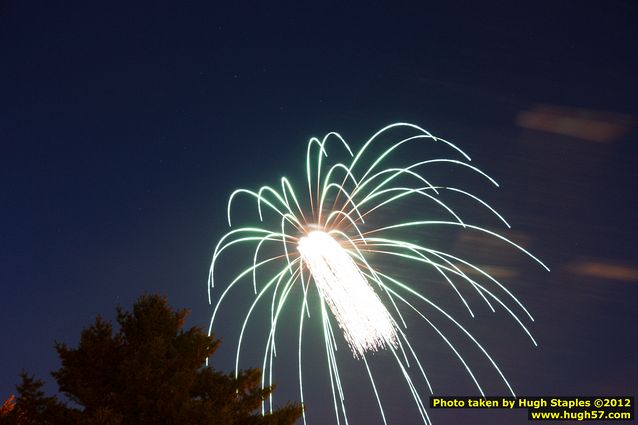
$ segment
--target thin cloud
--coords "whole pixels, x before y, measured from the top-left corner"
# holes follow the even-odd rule
[[[630,131],[637,120],[630,115],[602,111],[598,111],[581,108],[573,108],[541,104],[536,104],[530,110],[519,113],[516,119],[516,124],[523,128],[557,134],[589,141],[607,143],[612,142]]]
[[[638,281],[638,267],[630,265],[599,260],[583,260],[568,265],[567,269],[572,273],[581,276],[591,277],[601,279],[613,280],[629,282]]]

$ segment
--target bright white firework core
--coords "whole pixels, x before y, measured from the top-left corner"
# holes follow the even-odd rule
[[[300,239],[297,247],[315,282],[321,298],[326,302],[337,321],[354,356],[360,358],[368,351],[377,351],[386,348],[390,345],[396,348],[398,343],[395,327],[389,313],[362,273],[348,253],[336,240],[324,231],[313,231]]]

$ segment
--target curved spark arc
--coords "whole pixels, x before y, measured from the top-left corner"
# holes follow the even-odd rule
[[[239,356],[241,349],[241,345],[244,334],[247,324],[254,309],[258,303],[261,297],[266,294],[271,285],[276,281],[278,285],[285,274],[287,268],[285,268],[282,270],[270,280],[266,284],[255,298],[248,311],[244,319],[240,333],[239,339],[237,344],[235,366],[235,374],[237,378],[239,369]],[[297,259],[295,262],[299,260]]]
[[[209,326],[209,334],[212,333],[212,328],[214,320],[219,309],[225,297],[229,292],[243,277],[249,273],[255,268],[270,262],[271,261],[275,261],[279,257],[272,257],[259,263],[255,266],[249,268],[245,270],[236,277],[221,294],[220,298],[215,306],[211,319]]]
[[[365,356],[365,354],[362,358],[362,359],[366,368],[367,373],[371,383],[375,396],[376,401],[377,401],[384,425],[387,425],[387,421],[385,415],[385,414],[381,400],[375,384],[373,376]]]
[[[404,332],[397,328],[403,338],[419,368],[426,383],[427,384],[431,394],[433,394],[433,390],[428,378],[418,357],[414,351],[406,336]],[[441,335],[446,342],[460,358],[463,364],[466,365],[465,361],[463,359],[453,346],[438,329],[435,325],[433,325],[430,321],[426,319],[427,322],[432,326],[435,331]],[[376,276],[369,275],[367,276],[376,281],[385,289],[385,284]],[[407,356],[404,351],[404,356],[406,363],[409,367]],[[388,296],[393,302],[391,293],[387,291],[384,292],[388,292]],[[476,380],[475,381],[480,391],[482,391]],[[473,378],[472,371],[468,369],[468,371]]]
[[[438,159],[422,161],[409,165],[411,166],[400,168],[388,168],[376,173],[358,186],[355,194],[377,178],[385,174],[393,172],[394,174],[388,177],[371,190],[369,194],[361,202],[361,204],[365,203],[369,198],[393,180],[403,174],[407,174],[423,182],[437,194],[439,193],[433,185],[419,174],[411,170],[413,169],[428,164],[441,162],[445,162],[466,167],[488,179],[493,184],[497,187],[499,187],[498,183],[495,180],[478,168],[462,161],[445,158],[438,158]]]
[[[274,321],[271,325],[271,330],[270,337],[272,341],[270,345],[271,349],[269,363],[269,386],[273,385],[272,379],[273,361],[276,354],[276,329],[280,312],[282,311],[285,304],[296,280],[296,271],[286,283],[278,304],[277,311]],[[270,412],[273,413],[273,396],[271,392],[269,398]]]
[[[507,287],[481,268],[462,258],[394,235],[435,226],[443,228],[453,226],[463,231],[479,231],[512,246],[548,270],[547,266],[523,247],[496,232],[469,222],[467,216],[454,210],[452,201],[439,199],[443,192],[451,192],[476,202],[507,227],[511,227],[504,217],[481,198],[459,187],[446,186],[422,174],[436,164],[466,168],[498,187],[498,183],[477,167],[468,163],[472,158],[451,142],[437,137],[417,125],[406,123],[394,123],[376,132],[355,153],[340,134],[332,131],[320,139],[314,137],[309,140],[306,152],[306,172],[307,196],[295,192],[293,183],[286,177],[281,178],[278,186],[261,186],[258,191],[238,189],[230,194],[226,212],[228,223],[232,227],[232,205],[240,196],[254,199],[261,227],[248,226],[232,229],[220,239],[214,250],[209,273],[208,292],[211,305],[215,266],[225,251],[248,245],[252,247],[252,264],[235,276],[217,299],[209,327],[211,335],[215,319],[229,292],[244,280],[252,281],[254,297],[242,322],[235,356],[235,374],[239,372],[239,358],[245,331],[261,305],[270,305],[270,325],[264,350],[261,386],[272,385],[273,367],[277,353],[277,329],[281,314],[297,295],[300,299],[297,336],[299,394],[303,407],[304,395],[302,357],[303,340],[309,335],[304,329],[304,311],[310,319],[311,304],[308,291],[315,290],[319,294],[317,306],[321,322],[336,423],[348,424],[344,389],[337,358],[338,326],[355,360],[363,361],[384,425],[388,423],[382,400],[383,389],[375,383],[368,353],[386,349],[394,358],[424,424],[431,423],[419,390],[422,380],[413,381],[410,363],[414,362],[430,393],[433,388],[418,355],[409,340],[404,313],[408,312],[424,321],[441,339],[459,360],[482,396],[483,390],[467,362],[443,329],[430,320],[420,305],[428,306],[445,318],[480,350],[513,395],[514,391],[496,362],[472,334],[455,318],[425,295],[425,290],[391,276],[378,265],[379,258],[393,258],[397,261],[431,268],[451,289],[468,311],[472,319],[475,315],[463,287],[480,297],[493,313],[499,305],[537,345],[522,319],[508,304],[513,302],[533,321],[531,314]],[[377,224],[374,220],[376,212],[396,206],[400,200],[422,198],[430,213],[455,221],[432,219]],[[458,159],[445,157],[409,162],[407,166],[386,165],[404,146],[424,142],[439,143],[462,157]],[[367,165],[363,162],[364,155],[381,146],[397,130],[405,133],[384,147]],[[332,146],[340,145],[341,156],[349,156],[349,163],[332,157]],[[266,401],[262,401],[262,414],[273,411],[272,392]],[[307,425],[305,407],[302,421]],[[261,278],[267,268],[269,277]]]
[[[521,246],[510,240],[509,239],[482,227],[468,224],[462,226],[483,232],[502,240],[513,246],[534,260],[549,272],[550,270],[543,262]],[[438,224],[447,225],[452,225],[457,226],[462,224],[456,222],[429,220],[425,221],[419,221],[402,223],[378,228],[365,233],[375,233],[386,230],[397,228],[424,225],[434,225]]]
[[[535,319],[518,298],[513,295],[507,288],[492,276],[484,271],[478,267],[460,258],[446,253],[434,250],[428,250],[436,255],[445,256],[449,257],[473,269],[487,278],[493,282],[498,286],[512,298],[527,315],[532,322]]]
[[[472,317],[474,316],[466,301],[458,292],[458,291],[449,278],[442,269],[441,264],[433,262],[421,252],[419,250],[424,250],[429,253],[431,253],[426,249],[417,245],[405,243],[397,244],[396,241],[376,238],[373,240],[386,242],[377,244],[376,245],[381,246],[405,248],[410,251],[415,253],[419,258],[415,258],[411,256],[406,257],[418,261],[423,261],[433,266],[444,278],[452,286],[468,309]],[[439,256],[445,263],[455,271],[457,275],[461,277],[472,285],[483,299],[491,310],[492,312],[496,312],[489,301],[477,286],[475,282],[464,273],[453,263],[443,257]],[[451,271],[451,270],[446,268],[446,270]]]
[[[307,301],[308,289],[307,285],[311,282],[308,279],[308,284],[305,283],[303,276],[303,269],[300,273],[301,284],[304,291],[304,296],[302,304],[300,311],[299,323],[298,346],[298,374],[299,384],[300,400],[302,407],[302,414],[304,425],[307,425],[306,418],[305,408],[304,401],[303,384],[302,363],[302,337],[303,333],[304,311],[306,311],[309,318],[309,310],[307,306]]]
[[[473,264],[458,257],[450,254],[435,250],[430,249],[419,245],[406,242],[398,242],[390,239],[376,238],[367,238],[372,243],[366,243],[367,245],[374,246],[374,242],[380,242],[384,243],[388,246],[403,247],[411,250],[428,252],[440,258],[455,270],[447,270],[463,278],[478,289],[486,292],[493,297],[496,297],[479,284],[470,278],[447,259],[444,257],[449,257],[471,268],[484,276],[493,282],[509,296],[525,313],[531,321],[535,321],[533,317],[518,298],[513,295],[507,288],[492,276]],[[487,299],[483,297],[490,308],[493,312],[495,311]],[[422,261],[420,259],[408,256],[408,258],[418,261]],[[427,263],[434,264],[428,259],[423,257]],[[527,329],[523,327],[530,337],[532,336]],[[502,301],[501,305],[506,306]]]
[[[448,272],[456,274],[464,278],[477,289],[484,292],[493,298],[507,311],[529,337],[534,345],[537,346],[536,342],[528,328],[525,326],[517,315],[495,295],[490,291],[481,285],[471,279],[462,273],[456,271],[441,264],[435,263],[427,258],[423,258],[390,252],[384,251],[373,251],[379,253],[393,255],[407,258],[416,261],[422,261],[432,265],[438,270],[439,268],[446,269]]]
[[[513,396],[516,397],[514,392],[501,370],[493,359],[485,349],[468,330],[464,327],[447,312],[435,303],[413,290],[407,285],[382,273],[383,277],[396,284],[401,288],[424,301],[441,313],[461,330],[484,354],[499,374]],[[408,302],[404,301],[416,311],[420,314],[422,318],[426,319],[427,318]],[[390,288],[385,288],[390,292],[401,298],[399,294],[394,291]],[[484,395],[481,389],[481,395],[484,396]]]
[[[352,196],[354,196],[372,181],[376,178],[390,172],[394,172],[394,174],[386,179],[371,190],[358,205],[361,206],[381,194],[386,192],[381,190],[383,187],[397,177],[404,173],[411,175],[422,181],[437,194],[440,192],[431,183],[415,172],[411,171],[411,169],[427,164],[439,162],[445,162],[463,166],[472,170],[483,176],[497,187],[499,186],[497,182],[478,168],[464,162],[456,160],[444,158],[438,159],[418,162],[404,168],[393,168],[385,169],[375,174],[366,180],[363,180],[361,184],[357,186]],[[461,225],[462,221],[443,203],[432,197],[424,192],[418,192],[422,189],[412,189],[413,191],[429,197],[441,205],[454,215]],[[471,197],[493,210],[492,208],[479,198],[467,192],[459,191]],[[385,204],[390,202],[385,202],[367,211],[364,215]],[[500,215],[494,211],[496,215],[504,221]],[[392,188],[391,190],[395,190],[400,188]],[[510,227],[506,221],[508,228]]]

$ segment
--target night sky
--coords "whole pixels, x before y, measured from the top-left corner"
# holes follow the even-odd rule
[[[212,249],[226,230],[226,198],[236,188],[275,184],[281,176],[302,177],[307,139],[335,130],[356,147],[382,126],[397,121],[413,122],[462,147],[479,166],[502,184],[480,193],[511,222],[515,236],[551,267],[550,274],[520,255],[494,253],[483,264],[497,263],[508,274],[507,285],[537,318],[530,328],[540,345],[536,349],[503,312],[473,320],[473,330],[498,361],[517,393],[529,395],[638,394],[638,307],[637,201],[638,161],[638,8],[634,1],[544,1],[495,7],[479,2],[420,2],[418,7],[380,3],[355,5],[277,6],[267,3],[230,6],[209,2],[44,2],[0,0],[0,311],[3,336],[0,352],[0,402],[13,393],[20,371],[27,370],[45,379],[48,393],[57,391],[49,372],[59,367],[53,341],[76,344],[81,330],[99,314],[113,320],[115,305],[129,307],[144,292],[165,294],[173,306],[192,310],[188,325],[207,327],[211,312],[205,290]],[[477,392],[449,350],[420,333],[417,322],[409,328],[425,362],[432,367],[436,393],[471,396]],[[392,368],[378,370],[385,384],[390,424],[419,424],[416,410],[400,375]],[[366,378],[352,367],[344,377],[353,424],[381,424]],[[431,411],[434,424],[526,422],[526,412]],[[315,397],[306,399],[312,423],[331,423],[333,415],[322,356],[307,378],[318,382]],[[213,365],[231,371],[238,323],[249,302],[227,311],[215,335],[225,339]],[[298,400],[296,364],[282,361],[275,374],[277,401]],[[484,361],[475,365],[491,395],[505,395],[507,390]],[[465,240],[454,231],[450,244],[461,252],[485,241]],[[247,357],[243,367],[260,366],[261,357]],[[239,250],[227,262],[241,262]]]

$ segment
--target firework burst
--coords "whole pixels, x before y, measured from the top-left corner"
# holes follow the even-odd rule
[[[437,226],[482,233],[517,248],[547,269],[544,264],[521,246],[493,231],[464,221],[442,198],[442,192],[453,192],[472,201],[488,211],[509,228],[507,221],[482,199],[460,188],[434,183],[424,177],[426,168],[433,163],[467,169],[498,186],[493,179],[471,164],[469,156],[456,146],[413,124],[397,123],[385,127],[376,133],[355,153],[338,133],[329,133],[323,139],[311,138],[307,146],[305,195],[295,191],[291,182],[284,177],[278,186],[264,186],[257,190],[238,189],[231,194],[227,210],[228,225],[233,227],[232,217],[233,203],[240,195],[254,198],[260,225],[234,228],[221,238],[214,250],[208,286],[209,303],[213,303],[211,289],[214,285],[215,268],[223,252],[235,245],[251,245],[251,264],[235,276],[216,299],[209,329],[211,334],[218,312],[229,292],[242,282],[252,282],[255,295],[243,321],[236,353],[235,367],[238,372],[242,341],[250,316],[259,304],[269,306],[270,318],[263,356],[263,386],[271,384],[276,345],[277,328],[282,310],[291,304],[292,293],[298,294],[298,370],[300,399],[304,402],[302,350],[304,320],[315,310],[321,322],[336,422],[349,423],[336,354],[339,339],[334,326],[339,328],[354,357],[363,363],[375,395],[381,418],[387,424],[381,396],[367,360],[371,353],[385,349],[392,354],[411,393],[423,422],[429,424],[430,420],[414,379],[423,379],[432,393],[429,379],[405,331],[407,327],[402,311],[413,312],[435,331],[460,361],[482,395],[483,390],[468,364],[449,338],[423,311],[424,305],[439,314],[473,343],[496,371],[513,396],[514,392],[498,365],[473,335],[442,307],[430,299],[423,287],[406,282],[381,268],[378,258],[388,258],[432,268],[441,279],[448,284],[473,318],[474,314],[458,286],[459,281],[475,291],[491,310],[500,307],[517,323],[535,344],[533,337],[519,316],[522,312],[530,320],[534,320],[519,300],[494,277],[469,261],[444,251],[413,241],[415,229]],[[380,225],[373,218],[381,211],[394,209],[400,201],[415,197],[427,201],[433,211],[444,214],[446,219],[385,222]],[[389,167],[385,165],[402,145],[426,142],[438,144],[449,152],[449,156],[413,162],[406,166]],[[328,144],[348,156],[348,161],[337,161],[328,156]],[[318,306],[311,308],[309,291],[318,292]],[[384,147],[378,147],[396,134],[404,134]],[[262,404],[262,412],[272,408],[272,399]],[[257,271],[268,270],[268,278],[258,278]],[[372,151],[381,152],[366,162]],[[399,236],[407,232],[411,237]]]

